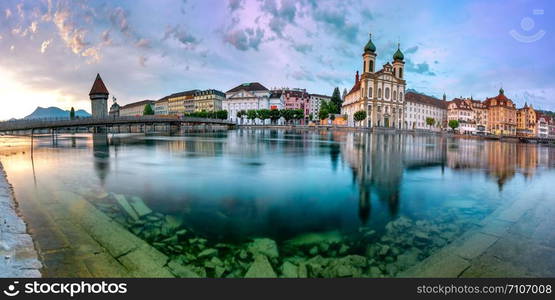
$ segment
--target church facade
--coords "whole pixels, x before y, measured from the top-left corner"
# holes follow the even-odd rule
[[[393,63],[387,62],[382,69],[375,71],[377,57],[376,48],[370,37],[369,41],[364,48],[363,59],[362,74],[356,73],[354,85],[345,97],[342,107],[342,114],[347,115],[347,122],[349,126],[370,127],[380,127],[402,129],[407,129],[408,126],[405,120],[405,113],[404,109],[406,81],[404,79],[405,64],[404,60],[404,56],[399,47],[393,56]],[[365,120],[361,122],[355,122],[354,118],[354,114],[361,110],[366,112],[367,116]]]

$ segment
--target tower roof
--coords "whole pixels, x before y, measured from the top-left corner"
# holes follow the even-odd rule
[[[371,39],[371,35],[370,35],[368,43],[366,44],[364,48],[364,52],[370,52],[374,53],[376,51],[376,47],[372,41]]]
[[[109,93],[99,74],[98,73],[94,82],[90,92],[89,95],[98,94],[104,94],[108,95]]]
[[[396,52],[394,53],[393,58],[395,60],[402,60],[400,61],[404,60],[404,56],[400,49],[400,44],[398,44],[398,48]]]

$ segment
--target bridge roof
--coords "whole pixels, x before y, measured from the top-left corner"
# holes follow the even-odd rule
[[[94,82],[90,92],[89,95],[98,94],[104,94],[108,95],[109,93],[99,74],[98,73]]]

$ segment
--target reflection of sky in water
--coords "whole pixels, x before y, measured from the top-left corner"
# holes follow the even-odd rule
[[[488,211],[503,202],[533,191],[542,191],[554,178],[554,172],[545,170],[554,167],[555,148],[542,146],[482,141],[446,139],[433,136],[385,135],[339,132],[232,131],[223,133],[191,134],[185,137],[161,137],[96,135],[60,136],[54,147],[49,137],[36,138],[33,154],[38,193],[33,192],[33,168],[28,147],[6,147],[6,143],[16,144],[20,139],[3,138],[2,160],[20,203],[29,197],[48,197],[48,189],[65,189],[77,191],[89,189],[141,196],[152,209],[182,217],[188,225],[205,234],[232,237],[259,235],[285,238],[303,232],[336,229],[355,231],[361,223],[380,228],[394,216],[405,215],[420,219],[434,218],[437,212],[449,207],[478,208]]]

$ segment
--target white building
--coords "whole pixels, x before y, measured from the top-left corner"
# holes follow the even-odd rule
[[[346,96],[342,106],[342,113],[347,115],[347,122],[349,126],[355,126],[354,115],[357,111],[366,111],[368,117],[360,124],[355,124],[358,126],[377,127],[396,128],[407,128],[407,124],[405,121],[404,102],[404,98],[406,82],[404,79],[404,56],[400,50],[399,46],[393,57],[393,63],[386,63],[381,70],[375,72],[376,58],[376,47],[370,39],[364,48],[362,74],[359,79],[358,71],[357,71],[354,84],[350,91]]]
[[[229,119],[236,122],[238,121],[237,112],[243,110],[247,111],[247,110],[270,109],[269,103],[270,91],[258,82],[254,82],[252,83],[245,83],[233,88],[226,92],[226,98],[222,104],[222,109],[227,111]]]
[[[155,116],[156,115],[167,115],[169,114],[168,97],[165,97],[161,99],[156,101],[154,105]]]
[[[269,109],[273,110],[274,109],[280,110],[285,108],[284,96],[283,92],[280,90],[273,90],[270,95],[269,98]]]
[[[542,138],[547,138],[549,135],[549,125],[550,119],[547,115],[536,112],[536,127],[537,137]]]
[[[319,120],[319,114],[321,106],[324,101],[331,101],[331,97],[330,96],[315,94],[310,94],[309,105],[309,115],[313,116],[312,120]]]
[[[447,102],[433,97],[408,91],[405,96],[405,120],[408,125],[408,129],[416,129],[438,131],[440,131],[447,126]],[[428,125],[427,120],[429,118],[433,119],[433,125]]]
[[[136,102],[125,105],[120,108],[119,114],[121,117],[126,116],[142,116],[146,105],[150,105],[153,110],[154,110],[155,101],[151,100],[144,100]]]

